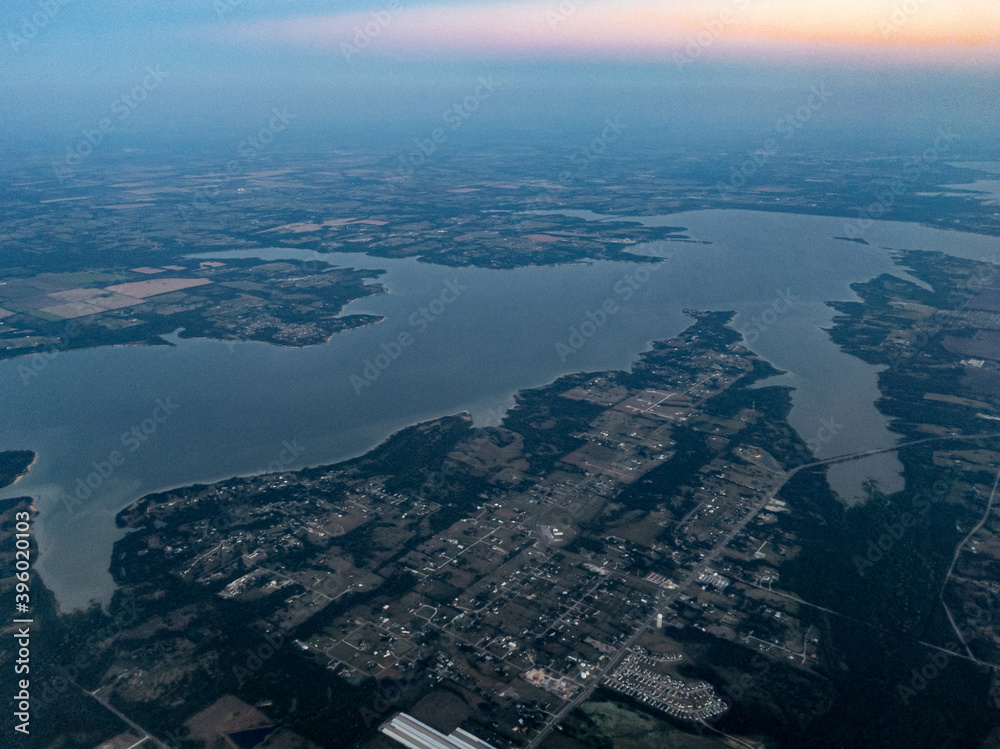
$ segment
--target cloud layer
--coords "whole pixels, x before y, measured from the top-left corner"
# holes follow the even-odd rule
[[[227,29],[231,40],[286,45],[337,51],[361,43],[367,48],[392,55],[507,57],[573,57],[651,59],[669,58],[697,47],[699,55],[773,57],[808,55],[852,56],[862,49],[875,61],[928,58],[960,63],[1000,64],[1000,4],[986,0],[800,0],[565,0],[523,1],[405,7],[393,1],[370,13],[326,14],[234,24]]]

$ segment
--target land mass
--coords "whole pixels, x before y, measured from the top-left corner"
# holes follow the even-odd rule
[[[2,451],[0,455],[0,489],[13,485],[25,474],[33,463],[36,457],[35,453],[31,451]]]
[[[1000,459],[1000,297],[995,266],[924,252],[897,252],[896,257],[925,287],[887,275],[853,287],[860,301],[838,303],[830,337],[851,355],[881,366],[879,408],[902,441],[893,448],[904,468],[905,490],[889,496],[870,485],[866,502],[848,509],[827,485],[826,466],[878,454],[876,449],[819,461],[788,423],[789,389],[759,384],[776,370],[743,346],[727,311],[689,311],[694,323],[678,337],[654,344],[628,372],[576,374],[522,394],[499,427],[475,428],[463,414],[412,426],[366,455],[337,465],[226,481],[146,496],[117,516],[125,535],[115,546],[110,569],[119,588],[110,607],[57,617],[52,599],[36,580],[31,594],[39,657],[33,677],[38,744],[85,749],[147,741],[181,749],[205,749],[228,741],[246,749],[393,746],[377,726],[402,710],[447,733],[460,726],[493,745],[575,749],[647,745],[804,747],[981,745],[1000,738],[1000,523],[996,514]],[[809,164],[774,162],[773,181],[745,191],[718,189],[729,168],[679,156],[669,180],[636,163],[628,186],[578,173],[558,184],[488,158],[470,164],[460,155],[404,180],[377,161],[339,156],[330,172],[315,174],[314,160],[280,171],[254,167],[205,203],[177,169],[40,188],[7,232],[0,297],[0,356],[30,355],[28,368],[51,352],[112,343],[162,344],[164,332],[301,347],[378,318],[340,315],[345,303],[382,290],[376,272],[289,261],[190,261],[190,253],[279,246],[498,268],[626,257],[637,241],[690,241],[680,229],[530,212],[546,208],[656,214],[710,206],[848,215],[864,210],[864,189],[829,194],[832,182],[865,184],[885,166],[851,159],[823,167],[823,180],[793,180]],[[929,166],[877,216],[997,233],[995,217],[971,198],[917,195],[943,180],[957,183],[967,171],[938,164]],[[0,524],[9,533],[15,510],[3,509]],[[77,248],[99,232],[99,252]],[[72,709],[72,732],[57,718]],[[492,172],[521,175],[501,183]]]
[[[342,308],[351,301],[386,291],[380,284],[368,282],[381,276],[381,271],[364,271],[289,260],[278,262],[232,260],[227,262],[182,260],[183,265],[110,269],[74,273],[16,274],[0,287],[0,358],[31,354],[36,355],[21,367],[22,378],[28,378],[47,363],[47,356],[61,351],[98,346],[125,344],[168,345],[162,336],[180,330],[181,338],[204,337],[225,341],[254,340],[285,346],[306,346],[326,342],[336,332],[376,322],[381,318],[366,314],[341,315]]]
[[[336,465],[228,481],[147,496],[118,515],[129,534],[116,544],[111,570],[119,587],[108,615],[96,609],[53,622],[54,663],[67,662],[94,629],[106,633],[73,687],[107,707],[109,725],[86,738],[92,744],[123,731],[120,714],[139,727],[126,730],[182,747],[209,747],[223,729],[212,716],[227,712],[229,733],[276,726],[300,746],[386,748],[393,745],[375,729],[393,714],[404,710],[447,734],[458,726],[495,745],[565,749],[618,745],[637,732],[659,745],[723,746],[721,735],[745,745],[846,746],[872,735],[879,746],[938,746],[956,725],[982,742],[1000,716],[989,694],[1000,665],[994,576],[1000,557],[993,501],[1000,464],[996,395],[968,374],[995,372],[999,359],[966,359],[947,348],[995,356],[981,332],[999,319],[981,308],[992,292],[989,266],[923,252],[900,257],[932,290],[886,276],[856,287],[864,303],[843,305],[831,335],[848,350],[871,361],[896,362],[882,374],[883,410],[904,438],[896,449],[905,468],[906,491],[886,498],[873,486],[867,503],[847,510],[825,483],[825,467],[880,451],[817,460],[788,423],[789,389],[756,385],[776,370],[742,346],[726,312],[691,312],[694,324],[675,339],[654,344],[629,371],[571,375],[521,394],[500,427],[474,428],[462,414],[410,427],[362,457]],[[929,662],[949,664],[938,679],[914,684],[910,673]],[[41,695],[49,710],[62,693],[51,680]]]
[[[216,165],[209,157],[186,165],[110,161],[83,178],[55,179],[48,167],[24,166],[12,178],[20,187],[4,204],[9,213],[0,265],[0,358],[121,344],[164,345],[162,336],[182,328],[185,336],[302,346],[325,342],[334,333],[378,320],[370,315],[340,316],[344,304],[382,290],[366,283],[379,273],[291,261],[191,261],[191,255],[231,250],[294,249],[396,258],[410,257],[440,265],[502,268],[602,260],[655,261],[629,252],[648,242],[692,242],[682,226],[644,226],[624,216],[660,215],[710,208],[736,208],[839,216],[860,229],[873,219],[907,220],[950,229],[998,234],[994,211],[974,194],[942,193],[938,186],[977,180],[980,171],[936,161],[912,175],[903,160],[776,158],[744,188],[730,183],[742,160],[732,154],[682,153],[647,148],[599,166],[575,164],[569,154],[542,151],[482,154],[456,152],[405,176],[396,170],[396,158],[339,153],[324,155],[325,170],[316,170],[316,154],[285,154],[277,166],[268,158],[250,160],[219,186]],[[36,357],[21,373],[26,378],[46,361]],[[846,236],[838,238],[865,244],[865,239]],[[602,210],[608,218],[586,221]]]

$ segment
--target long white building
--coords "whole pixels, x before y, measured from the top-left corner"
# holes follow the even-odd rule
[[[459,727],[447,736],[405,713],[400,713],[379,727],[379,731],[410,749],[497,749],[491,745]]]

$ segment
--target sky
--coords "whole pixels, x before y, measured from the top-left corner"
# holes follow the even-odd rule
[[[748,144],[765,139],[785,119],[810,109],[807,127],[797,128],[797,145],[814,148],[851,146],[878,151],[906,151],[932,139],[941,127],[962,130],[966,143],[986,153],[995,148],[995,112],[1000,92],[1000,4],[993,0],[371,0],[5,0],[0,11],[0,147],[59,151],[110,118],[108,141],[195,141],[209,148],[231,149],[282,111],[290,118],[289,140],[321,141],[332,147],[406,143],[422,136],[459,105],[463,126],[458,138],[474,143],[559,141],[598,129],[607,118],[622,117],[634,135],[679,145]]]

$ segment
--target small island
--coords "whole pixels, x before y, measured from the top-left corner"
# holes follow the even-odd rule
[[[23,476],[34,462],[36,455],[31,451],[6,451],[0,453],[0,490],[12,485]]]

